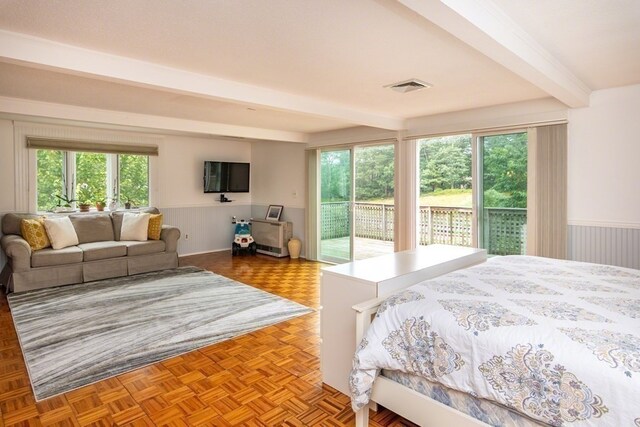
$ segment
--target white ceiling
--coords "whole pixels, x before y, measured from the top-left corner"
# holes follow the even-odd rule
[[[243,136],[240,127],[308,133],[362,125],[400,129],[404,119],[553,96],[569,104],[588,90],[640,83],[640,2],[636,0],[606,0],[478,0],[472,5],[491,12],[482,23],[475,19],[476,11],[455,0],[328,0],[316,1],[278,0],[192,0],[188,3],[171,0],[0,0],[0,61],[0,97],[29,100],[236,126],[234,136]],[[434,88],[402,95],[382,86],[413,77],[432,83]],[[510,36],[534,46],[541,59],[531,60],[524,48],[513,47]],[[491,25],[501,28],[502,34],[492,34]],[[437,8],[443,8],[443,14],[436,16]]]

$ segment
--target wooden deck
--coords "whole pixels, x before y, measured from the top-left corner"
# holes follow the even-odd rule
[[[394,242],[365,238],[356,237],[354,240],[354,259],[357,260],[365,259],[394,252]],[[321,241],[321,254],[327,256],[334,258],[349,259],[349,237],[340,237],[342,238],[326,239]]]

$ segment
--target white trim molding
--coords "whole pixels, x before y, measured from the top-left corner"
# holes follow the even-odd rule
[[[568,225],[573,226],[598,227],[614,228],[633,229],[640,229],[640,223],[631,223],[611,221],[587,220],[575,219],[577,220],[568,220]]]
[[[344,121],[355,124],[396,130],[403,128],[403,118],[381,115],[345,107],[331,102],[216,77],[106,53],[52,41],[24,34],[0,30],[0,57],[18,64],[25,64],[64,73],[84,76],[141,87],[153,88],[174,93],[209,99],[222,100],[250,106],[255,106],[300,113]]]

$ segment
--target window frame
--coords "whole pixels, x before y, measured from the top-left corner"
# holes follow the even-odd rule
[[[38,209],[37,169],[37,151],[40,149],[29,149],[29,177],[28,181],[29,203],[29,211],[41,213],[47,212]],[[74,199],[76,195],[75,187],[76,173],[76,155],[79,151],[54,150],[63,152],[63,169],[65,172],[65,181],[67,194],[71,194]],[[113,190],[116,189],[118,193],[118,200],[120,200],[119,163],[119,153],[104,153],[107,157],[107,176],[106,189],[107,195],[113,194]],[[155,172],[156,168],[156,156],[147,155],[148,169],[147,179],[148,183],[148,206],[155,206],[155,188],[156,176]]]

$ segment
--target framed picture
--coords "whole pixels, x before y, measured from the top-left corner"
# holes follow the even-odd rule
[[[266,220],[275,221],[279,221],[282,213],[283,207],[282,205],[270,205],[267,211],[266,218],[265,217]]]

